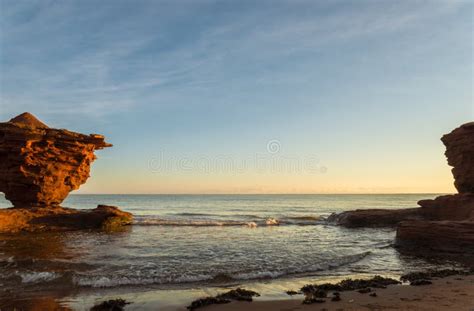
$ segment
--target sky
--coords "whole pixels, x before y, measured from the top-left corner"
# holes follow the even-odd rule
[[[473,1],[354,1],[245,1],[172,1],[114,0],[96,1],[0,0],[0,120],[7,120],[27,110],[50,126],[86,133],[101,133],[115,146],[96,152],[98,159],[93,165],[90,178],[77,193],[449,193],[455,192],[450,168],[446,162],[440,137],[460,125],[474,119],[473,88]]]

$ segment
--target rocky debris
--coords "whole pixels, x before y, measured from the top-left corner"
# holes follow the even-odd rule
[[[296,295],[301,293],[298,292],[293,290],[290,290],[286,291],[286,294],[291,296]]]
[[[99,205],[97,208],[90,210],[79,210],[68,208],[59,207],[51,208],[16,208],[0,209],[0,233],[34,232],[63,231],[91,229],[101,229],[107,231],[115,231],[122,230],[124,226],[132,224],[133,217],[130,213],[122,211],[116,207],[112,206]]]
[[[441,139],[446,147],[446,151],[445,154],[448,160],[448,164],[453,167],[452,171],[455,181],[455,186],[459,193],[474,193],[474,122],[464,124],[450,133],[443,136]]]
[[[330,301],[340,301],[340,291],[351,291],[356,290],[362,293],[367,293],[372,291],[372,288],[385,288],[389,285],[400,284],[400,282],[396,280],[379,276],[375,276],[370,279],[346,279],[334,284],[329,283],[317,284],[309,284],[302,287],[301,292],[305,294],[305,298],[303,304],[321,303],[326,301],[322,298],[327,298],[328,292],[333,291],[333,296]]]
[[[225,293],[217,295],[216,297],[221,298],[234,300],[239,301],[247,301],[251,302],[253,299],[253,297],[258,297],[261,295],[260,294],[254,291],[239,288],[228,291],[228,292]]]
[[[117,299],[105,301],[97,305],[93,306],[90,310],[91,311],[122,311],[126,305],[131,304],[125,300],[118,298],[120,299]]]
[[[6,122],[0,123],[0,192],[4,193],[7,200],[11,201],[14,207],[43,207],[58,206],[72,190],[78,189],[89,178],[90,165],[96,158],[93,151],[112,146],[104,141],[104,136],[95,134],[86,135],[69,131],[64,129],[54,129],[49,127],[29,113],[24,113]]]
[[[372,297],[377,297],[377,296],[376,292],[373,292],[368,295]]]
[[[187,309],[192,311],[207,306],[215,304],[224,304],[229,303],[232,301],[228,299],[219,298],[215,297],[205,297],[207,298],[203,298],[193,301],[188,307],[187,305]]]
[[[335,284],[328,283],[320,284],[312,284],[306,285],[301,288],[301,291],[305,294],[313,293],[319,291],[326,291],[324,292],[332,291],[347,291],[358,290],[370,287],[371,288],[385,288],[389,285],[400,284],[400,282],[394,279],[382,277],[377,275],[370,279],[346,279],[339,282]]]
[[[434,278],[442,278],[450,276],[459,275],[469,275],[474,273],[474,271],[468,270],[444,269],[442,270],[434,270],[420,271],[408,273],[401,276],[400,280],[404,282],[410,282],[410,283],[421,280],[431,280]]]
[[[189,310],[193,310],[214,304],[222,304],[231,302],[232,300],[239,301],[245,301],[249,302],[253,301],[253,297],[257,297],[261,295],[254,291],[244,289],[240,288],[237,288],[224,293],[218,295],[214,297],[209,297],[201,298],[192,302],[187,308]]]

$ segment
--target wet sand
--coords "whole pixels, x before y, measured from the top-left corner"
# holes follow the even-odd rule
[[[334,302],[329,298],[323,303],[317,303],[310,305],[302,305],[303,295],[287,296],[285,290],[296,290],[309,280],[283,281],[243,285],[239,286],[248,289],[252,289],[262,293],[262,297],[254,298],[254,302],[233,302],[229,304],[208,306],[198,310],[210,311],[259,310],[265,311],[278,310],[284,311],[297,310],[457,310],[474,311],[474,275],[462,276],[457,275],[444,278],[432,280],[433,284],[420,286],[400,285],[389,286],[385,289],[373,289],[377,297],[352,291],[341,292],[341,301]],[[154,289],[142,290],[123,288],[98,291],[92,289],[86,293],[81,291],[76,293],[66,290],[62,294],[56,290],[34,291],[33,295],[23,292],[3,292],[0,296],[0,310],[39,310],[43,311],[56,310],[89,310],[93,306],[105,300],[122,298],[132,303],[125,307],[125,311],[140,310],[185,311],[187,306],[195,299],[218,294],[226,291],[233,287],[225,288],[212,287],[214,288],[161,290]],[[336,283],[338,279],[333,279],[330,283]],[[330,291],[328,297],[333,297]]]
[[[234,311],[241,310],[250,311],[257,310],[264,311],[279,310],[283,311],[298,310],[401,310],[439,310],[474,311],[474,275],[469,276],[455,276],[434,280],[433,284],[420,286],[398,285],[390,286],[385,289],[376,289],[377,297],[373,297],[368,294],[361,294],[354,291],[341,293],[342,301],[334,302],[326,298],[326,302],[307,305],[302,304],[303,296],[299,295],[289,300],[271,301],[258,301],[258,299],[251,303],[245,302],[233,302],[229,304],[209,306],[200,310],[215,311]]]

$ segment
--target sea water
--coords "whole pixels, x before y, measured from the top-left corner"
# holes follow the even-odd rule
[[[340,227],[326,221],[330,214],[349,210],[373,208],[399,209],[417,206],[416,202],[421,199],[434,198],[436,194],[392,194],[388,195],[70,195],[62,206],[84,209],[94,208],[98,204],[114,205],[135,215],[134,224],[122,232],[114,233],[103,233],[95,231],[9,235],[0,236],[0,284],[14,288],[57,282],[78,288],[106,288],[147,286],[192,288],[207,285],[287,278],[298,278],[310,276],[340,276],[358,273],[385,274],[395,275],[429,266],[429,262],[422,259],[401,255],[392,246],[395,235],[395,229],[366,228],[352,229]],[[7,207],[11,204],[1,196],[0,207]]]

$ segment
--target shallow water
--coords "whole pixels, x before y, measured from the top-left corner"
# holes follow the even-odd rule
[[[134,214],[136,218],[134,225],[123,232],[108,234],[97,232],[81,232],[30,234],[0,237],[0,285],[12,289],[58,285],[78,289],[102,289],[151,287],[165,290],[198,288],[274,279],[293,279],[313,277],[334,277],[362,273],[394,275],[433,266],[428,261],[400,255],[391,245],[396,233],[391,229],[347,229],[328,224],[324,219],[332,213],[361,208],[403,208],[416,206],[417,200],[435,197],[436,195],[410,194],[406,195],[148,195],[71,195],[63,205],[78,208],[92,208],[99,204],[115,205]],[[2,198],[0,207],[6,207],[10,204]]]

